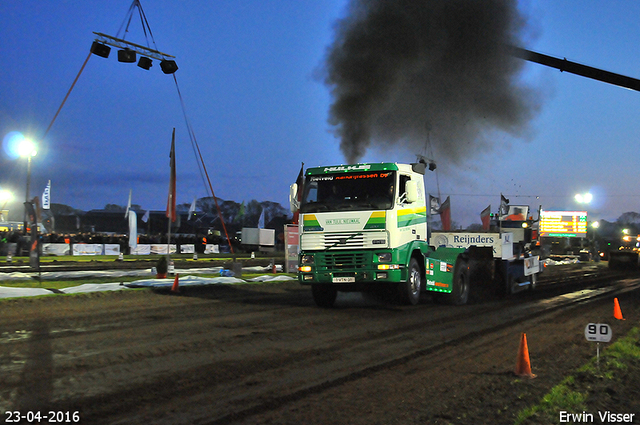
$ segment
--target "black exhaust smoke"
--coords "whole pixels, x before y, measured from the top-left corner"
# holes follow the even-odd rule
[[[520,38],[527,26],[514,1],[500,0],[352,0],[346,17],[335,24],[335,39],[328,50],[323,72],[324,83],[329,86],[333,99],[328,119],[341,141],[341,149],[348,162],[355,162],[362,157],[370,145],[389,147],[401,145],[415,153],[423,152],[428,134],[434,148],[442,155],[455,162],[489,144],[483,136],[496,129],[515,135],[520,134],[537,109],[534,90],[518,82],[518,74],[525,61],[504,53],[504,45],[522,45]]]

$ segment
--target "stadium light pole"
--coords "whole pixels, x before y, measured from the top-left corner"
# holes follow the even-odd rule
[[[27,175],[25,197],[25,203],[29,201],[30,188],[31,176],[31,158],[37,154],[37,149],[36,144],[32,141],[25,138],[20,143],[18,147],[18,152],[21,157],[26,157],[27,161]],[[26,236],[27,232],[27,209],[25,204],[24,217],[24,225],[23,232]]]

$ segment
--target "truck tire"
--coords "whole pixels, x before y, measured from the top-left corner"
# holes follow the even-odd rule
[[[408,278],[406,282],[400,282],[399,287],[401,302],[407,305],[416,305],[418,304],[422,287],[422,271],[416,258],[411,258],[408,270]]]
[[[313,298],[318,307],[323,307],[328,308],[333,306],[337,297],[337,289],[330,285],[326,284],[313,284],[311,286]]]
[[[467,303],[469,298],[470,286],[468,271],[468,265],[467,260],[459,256],[455,264],[453,280],[452,281],[453,288],[451,293],[444,296],[444,298],[448,304],[455,305],[463,305]]]
[[[495,295],[499,298],[503,298],[509,294],[509,284],[507,276],[507,271],[504,266],[500,261],[495,264],[495,273],[493,282],[493,286]]]

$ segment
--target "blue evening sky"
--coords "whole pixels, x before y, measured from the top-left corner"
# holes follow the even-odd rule
[[[39,143],[39,151],[33,162],[31,197],[42,193],[48,179],[52,181],[52,201],[85,210],[100,209],[107,204],[126,205],[130,189],[135,203],[144,209],[161,210],[166,207],[171,131],[176,128],[178,204],[209,195],[198,170],[173,77],[162,73],[156,60],[149,72],[118,61],[115,47],[107,60],[93,54],[47,137],[41,139],[87,56],[96,31],[116,36],[131,4],[130,0],[17,0],[0,2],[0,139],[15,130]],[[141,0],[158,49],[176,57],[178,84],[216,196],[232,201],[274,201],[288,207],[288,188],[297,176],[302,161],[307,167],[345,162],[327,119],[331,100],[329,90],[315,75],[333,38],[333,23],[345,14],[347,1],[236,0],[194,1]],[[496,212],[502,192],[513,203],[544,209],[587,210],[592,217],[614,220],[626,211],[640,211],[640,191],[638,183],[640,93],[530,63],[525,66],[522,78],[542,92],[541,108],[522,139],[496,132],[492,150],[455,165],[444,156],[436,158],[439,173],[426,176],[427,192],[451,197],[452,219],[463,226],[480,221],[479,213],[490,203]],[[525,48],[640,79],[640,1],[610,1],[529,0],[518,3],[530,26]],[[27,164],[4,150],[0,154],[0,189],[13,190],[17,198],[9,208],[23,208]],[[397,146],[391,150],[369,149],[362,162],[412,162],[417,152]],[[136,11],[126,40],[146,45]],[[587,207],[577,205],[572,196],[590,190],[595,200]]]

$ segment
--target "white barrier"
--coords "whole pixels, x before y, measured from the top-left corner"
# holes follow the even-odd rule
[[[81,243],[77,244],[73,244],[73,256],[80,255],[101,255],[103,248],[102,244],[86,244]]]
[[[42,243],[42,256],[54,256],[71,255],[70,245],[65,243]]]
[[[98,244],[76,243],[72,244],[62,243],[42,243],[42,256],[52,256],[73,255],[77,256],[92,255],[111,255],[116,256],[120,254],[121,250],[119,244]],[[151,254],[163,255],[167,255],[167,244],[138,244],[134,250],[133,248],[130,255],[153,255]],[[196,253],[195,244],[185,244],[180,246],[180,253],[185,254],[192,254]],[[215,254],[219,253],[219,246],[215,244],[206,244],[205,254]],[[171,254],[178,253],[177,244],[171,244]]]
[[[150,245],[150,250],[151,254],[158,254],[160,255],[167,254],[167,244],[154,244]],[[170,253],[176,253],[177,251],[177,247],[175,244],[171,244],[170,247]]]
[[[216,244],[206,244],[205,250],[204,253],[206,254],[210,254],[215,253],[215,254],[219,253],[219,246]]]
[[[149,255],[151,252],[151,245],[145,244],[139,244],[131,251],[131,255]]]
[[[118,244],[104,244],[103,256],[104,255],[116,255],[116,256],[120,254],[120,245]]]
[[[194,254],[195,252],[195,245],[193,244],[186,244],[180,246],[180,252],[183,254]]]

